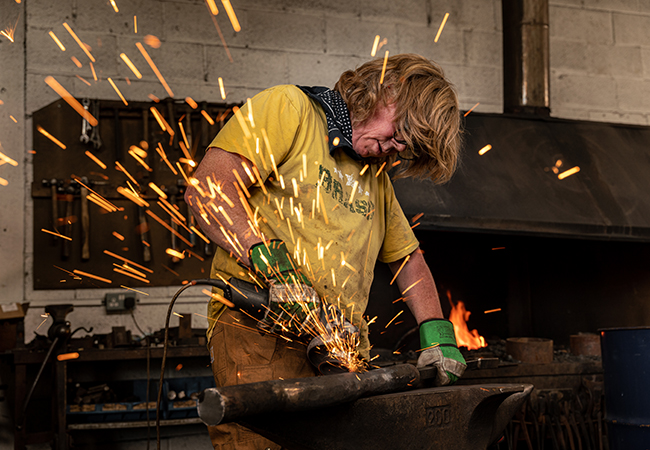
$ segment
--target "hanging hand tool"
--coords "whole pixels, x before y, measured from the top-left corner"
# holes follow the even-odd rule
[[[82,119],[82,130],[80,138],[80,143],[86,144],[90,141],[90,137],[88,133],[92,127],[91,126],[84,116]],[[85,111],[88,111],[90,105],[90,101],[87,97],[82,100],[82,104]]]
[[[143,262],[150,262],[151,260],[150,235],[149,226],[146,214],[144,208],[138,206],[138,232],[142,246],[143,254]]]
[[[176,207],[176,197],[179,191],[176,186],[173,185],[169,187],[168,192],[170,200],[171,207]],[[177,237],[175,233],[171,233],[171,249],[178,251],[178,246]],[[177,232],[178,230],[178,226],[171,215],[170,218],[170,224],[172,229]],[[181,260],[177,257],[172,255],[171,261],[175,264]]]
[[[54,178],[50,180],[42,180],[42,185],[45,187],[50,187],[51,191],[51,200],[52,222],[52,227],[53,231],[58,232],[58,223],[59,215],[58,210],[57,183],[59,182]],[[58,242],[58,238],[53,235],[52,238],[52,243],[55,244]]]
[[[99,150],[102,146],[102,142],[99,133],[99,120],[100,116],[99,105],[99,100],[94,100],[92,103],[92,114],[98,121],[97,126],[91,127],[90,142],[95,150]]]
[[[65,191],[65,196],[66,206],[64,222],[65,222],[65,230],[64,235],[72,239],[72,229],[74,197],[78,183],[73,180],[67,187]],[[67,239],[62,239],[62,259],[66,260],[70,257],[71,241]]]
[[[82,244],[81,259],[85,261],[90,259],[90,241],[89,206],[87,197],[89,192],[87,188],[83,184],[80,188],[81,216],[82,236]],[[87,186],[89,182],[87,177],[82,177],[82,183]]]
[[[174,111],[174,104],[172,99],[167,99],[166,102],[168,117],[168,123],[171,128],[170,136],[170,141],[169,145],[175,150],[179,150],[178,138],[179,140],[178,132],[178,128],[175,120]]]

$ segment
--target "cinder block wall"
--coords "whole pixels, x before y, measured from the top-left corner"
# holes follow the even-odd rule
[[[219,102],[218,76],[223,78],[229,101],[240,102],[269,86],[281,83],[332,86],[341,72],[369,60],[374,37],[378,34],[388,42],[377,54],[415,52],[438,61],[456,84],[464,110],[480,103],[475,111],[502,112],[502,80],[501,5],[499,0],[237,0],[232,0],[242,31],[234,32],[222,6],[216,20],[232,56],[231,63],[203,0],[154,1],[150,0],[116,1],[121,12],[115,13],[109,2],[101,0],[33,0],[19,4],[12,0],[0,0],[3,20],[10,22],[20,16],[14,44],[0,36],[0,142],[5,153],[20,163],[17,167],[0,165],[0,176],[10,183],[0,187],[0,265],[0,302],[31,302],[32,308],[28,318],[27,340],[40,322],[44,304],[73,302],[77,307],[70,317],[72,323],[95,327],[95,332],[108,332],[113,325],[125,325],[136,332],[129,318],[104,315],[100,304],[106,290],[34,291],[32,268],[32,219],[30,151],[32,147],[31,113],[59,98],[43,81],[50,74],[75,96],[119,100],[106,78],[111,76],[128,100],[145,101],[150,93],[163,99],[167,94],[134,45],[146,35],[158,36],[162,45],[157,49],[146,46],[176,97]],[[649,123],[650,42],[646,32],[650,23],[650,5],[632,0],[551,0],[551,107],[553,116],[641,124]],[[135,313],[145,329],[161,328],[164,306],[176,288],[151,288]],[[99,80],[94,82],[87,57],[62,26],[66,21],[91,48]],[[144,75],[138,81],[118,56],[124,51]],[[188,312],[204,311],[204,298],[185,296]],[[446,12],[451,14],[438,43],[433,40]],[[63,53],[47,34],[52,30],[67,48]],[[70,57],[75,56],[84,65],[78,69]],[[137,16],[138,33],[134,32],[133,16]]]

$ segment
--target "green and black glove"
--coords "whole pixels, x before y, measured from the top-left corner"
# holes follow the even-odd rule
[[[422,351],[417,363],[417,367],[435,366],[437,369],[436,384],[440,386],[452,384],[456,382],[462,375],[466,368],[466,362],[459,350],[456,342],[453,325],[450,321],[443,319],[432,319],[421,323],[419,328],[420,334],[420,341]]]
[[[263,319],[258,323],[258,327],[265,331],[280,334],[289,334],[300,337],[308,333],[313,325],[320,303],[320,299],[308,280],[294,264],[284,242],[278,239],[253,245],[249,250],[248,254],[251,265],[256,275],[267,283],[269,287],[269,307]]]

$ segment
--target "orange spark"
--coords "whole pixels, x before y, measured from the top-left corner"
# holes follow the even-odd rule
[[[108,167],[92,153],[90,151],[86,151],[85,154],[98,165],[103,169],[105,169]]]
[[[7,38],[13,43],[14,41],[15,31],[20,17],[20,13],[14,25],[6,28],[2,31],[0,31],[0,34],[4,35]]]
[[[157,193],[161,198],[166,199],[167,197],[167,196],[163,190],[158,187],[155,183],[151,182],[150,181],[149,186],[149,187]]]
[[[386,328],[398,317],[403,313],[403,310],[401,310],[401,311],[396,314],[398,315],[396,315],[389,321],[385,327]]]
[[[190,97],[189,96],[185,98],[186,103],[192,107],[193,109],[197,109],[198,108],[198,104]]]
[[[488,152],[488,151],[492,149],[492,146],[489,144],[479,150],[478,154],[482,156],[483,155]]]
[[[104,199],[103,198],[91,193],[86,198],[90,201],[91,201],[108,212],[113,212],[117,211],[117,208],[115,208]]]
[[[424,213],[420,213],[418,214],[411,219],[411,223],[414,223],[424,215]]]
[[[393,278],[389,284],[392,285],[396,279],[403,268],[410,258],[410,255],[407,255],[399,268],[396,272]]]
[[[61,50],[61,51],[65,51],[66,49],[65,47],[54,33],[55,32],[51,31],[48,33],[50,36]]]
[[[128,276],[137,280],[148,284],[151,282],[147,279],[136,275],[130,272],[121,269],[117,267],[114,267],[113,270],[118,273]]]
[[[151,172],[153,171],[146,163],[133,149],[129,149],[128,152],[134,159],[148,171]]]
[[[466,117],[481,103],[479,102],[478,102],[464,114],[464,117]]]
[[[133,183],[139,186],[139,184],[124,167],[119,161],[115,161],[116,166],[118,170],[122,171]]]
[[[376,54],[377,51],[380,38],[380,35],[376,35],[375,38],[371,52],[371,56],[375,58]]]
[[[574,167],[563,172],[559,174],[558,175],[558,179],[562,180],[563,179],[574,174],[579,172],[580,170],[581,169],[577,166]]]
[[[387,63],[387,60],[389,53],[388,49],[385,53],[385,56],[383,64],[381,76],[379,84],[382,85],[383,83],[386,67]]]
[[[137,16],[134,15],[133,19],[134,25],[134,33],[137,34]]]
[[[384,168],[387,162],[385,160],[382,165],[380,167],[375,176],[377,178],[380,174]]]
[[[137,267],[150,273],[154,273],[153,270],[138,264],[126,258],[111,252],[107,250],[104,250],[104,253],[110,256],[123,261],[133,266]]]
[[[226,95],[222,77],[218,77],[218,80],[220,89],[220,93],[223,100],[227,99],[226,98]]]
[[[131,191],[126,189],[121,186],[117,186],[117,192],[119,193],[136,204],[136,205],[144,207],[148,207],[149,205],[146,201],[141,198],[134,195]]]
[[[89,63],[93,77],[94,80],[97,81],[98,81],[98,79],[93,63]]]
[[[239,32],[241,29],[241,27],[239,23],[235,13],[232,7],[230,0],[222,0],[222,3],[225,9],[230,20],[232,26],[235,32]]]
[[[502,310],[501,308],[495,308],[497,309],[488,310],[484,311],[484,314],[490,314],[488,313],[498,312]]]
[[[171,248],[168,248],[164,251],[171,256],[172,256],[176,257],[180,259],[184,259],[185,257],[184,253],[178,251]]]
[[[45,79],[45,83],[49,86],[67,103],[83,118],[88,121],[89,124],[94,127],[97,126],[98,122],[96,118],[86,109],[55,79],[51,76],[47,76]]]
[[[96,61],[86,46],[79,38],[68,24],[64,22],[63,25],[69,33],[81,48],[86,54],[92,62]]]
[[[14,118],[13,115],[8,116],[12,119],[13,122],[14,120],[14,123],[17,123],[17,119]]]
[[[137,41],[136,46],[139,50],[152,69],[170,97],[175,97],[169,86],[165,80],[162,75],[142,44]]]
[[[115,0],[110,0],[111,5],[116,13],[119,13],[119,10],[115,2]]]
[[[71,59],[75,65],[79,68],[82,68],[83,65],[82,64],[75,56],[72,56]]]
[[[41,231],[64,239],[70,241],[72,241],[72,238],[69,237],[61,234],[44,229],[41,229]]]
[[[124,236],[123,236],[115,231],[113,231],[112,234],[114,236],[120,240],[123,241],[125,240]]]
[[[86,80],[80,76],[78,75],[75,76],[87,85],[90,86],[92,85]]]
[[[421,278],[405,289],[402,293],[402,294],[406,294],[409,290],[415,286],[420,282],[422,281],[422,278]]]
[[[190,247],[193,247],[193,245],[179,233],[175,230],[168,224],[154,213],[151,211],[147,209],[146,212],[147,214],[175,235]]]
[[[79,354],[78,352],[72,352],[70,353],[66,353],[57,355],[57,360],[60,361],[65,361],[69,360],[78,359],[80,355]]]
[[[169,127],[165,120],[155,106],[151,106],[153,107],[150,107],[150,111],[153,113],[154,117],[163,131],[167,131]]]
[[[161,102],[160,101],[160,99],[154,95],[152,94],[148,94],[148,98],[149,98],[153,101],[157,103]]]
[[[142,75],[125,53],[121,53],[120,56],[122,59],[134,74],[138,79],[142,79]]]
[[[207,120],[210,125],[214,125],[215,123],[213,119],[211,117],[205,110],[201,110],[201,113],[206,120]]]
[[[4,161],[4,162],[16,167],[18,164],[17,162],[0,151],[0,160]],[[0,147],[1,149],[1,145]]]
[[[75,269],[73,272],[74,273],[81,276],[85,276],[91,278],[104,282],[108,284],[112,284],[112,281],[105,278]]]
[[[206,0],[208,8],[209,8],[211,14],[214,15],[218,15],[219,12],[216,4],[214,0]]]
[[[160,47],[161,45],[161,41],[156,36],[152,35],[146,35],[144,38],[144,42],[151,47],[156,49]]]
[[[226,299],[222,296],[218,294],[212,292],[206,289],[203,289],[202,292],[203,293],[231,308],[235,308],[235,304],[231,302]]]
[[[128,102],[127,102],[118,88],[110,77],[107,78],[113,88],[126,106],[128,106]]]
[[[435,43],[437,43],[439,38],[448,19],[449,15],[449,13],[446,13],[443,19],[436,36],[434,40]]]
[[[149,295],[149,294],[145,292],[129,287],[122,285],[119,286],[125,289],[140,293],[144,295],[150,296]]]
[[[49,139],[57,145],[63,149],[67,149],[66,148],[65,144],[64,144],[49,133],[40,126],[37,126],[37,131],[38,131]]]

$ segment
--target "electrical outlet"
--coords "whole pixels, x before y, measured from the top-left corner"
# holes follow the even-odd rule
[[[105,296],[104,302],[107,313],[125,313],[131,311],[135,308],[136,300],[135,294],[117,293],[107,293]]]

